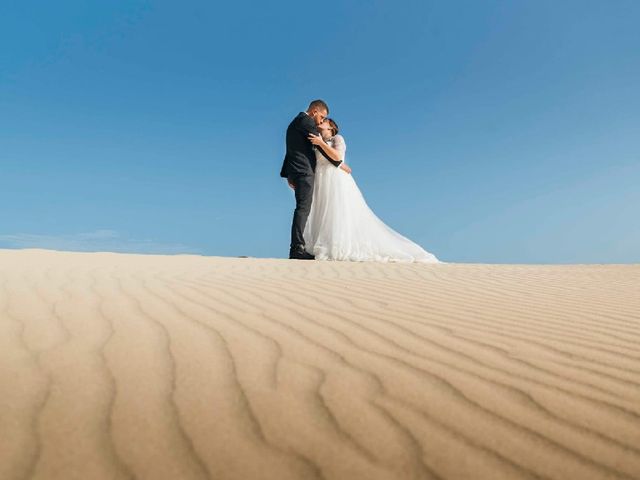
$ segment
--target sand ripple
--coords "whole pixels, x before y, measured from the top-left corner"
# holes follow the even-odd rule
[[[0,479],[278,479],[612,479],[640,479],[640,265],[549,266],[444,264],[440,265],[369,264],[180,256],[68,253],[39,250],[0,250]]]

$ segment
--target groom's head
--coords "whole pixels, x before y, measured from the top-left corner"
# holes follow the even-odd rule
[[[318,126],[327,116],[329,112],[329,109],[326,103],[322,100],[318,99],[311,102],[307,110],[307,114],[312,117]]]

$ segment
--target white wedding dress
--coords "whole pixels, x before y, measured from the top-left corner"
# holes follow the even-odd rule
[[[317,162],[315,176],[312,206],[304,231],[305,249],[319,260],[440,263],[436,257],[389,227],[376,216],[366,203],[352,176],[329,162],[316,150]],[[343,159],[346,151],[346,145],[342,136],[336,135],[327,143],[340,152]]]

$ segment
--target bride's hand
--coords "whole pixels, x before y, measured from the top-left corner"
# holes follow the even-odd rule
[[[324,144],[324,142],[321,136],[319,135],[310,134],[308,137],[308,139],[312,144],[317,145],[319,146]]]

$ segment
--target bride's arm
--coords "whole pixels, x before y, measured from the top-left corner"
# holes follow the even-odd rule
[[[342,163],[342,161],[338,161],[333,159],[324,151],[324,147],[319,145],[316,145],[318,150],[328,162],[332,163],[334,166],[339,167]]]
[[[333,139],[333,147],[324,142],[321,136],[315,137],[310,135],[309,138],[311,142],[319,148],[324,157],[336,167],[345,171],[346,173],[351,174],[352,170],[344,161],[346,149],[346,144],[343,137],[337,134]]]
[[[335,166],[350,174],[352,170],[344,161],[344,158],[346,150],[346,144],[343,137],[340,135],[336,135],[333,139],[333,147],[329,145],[319,136],[310,135],[309,139],[314,145],[318,146],[326,158]]]
[[[323,151],[322,147],[318,147],[318,149],[325,159],[331,163],[335,166],[343,170],[347,173],[350,174],[352,171],[350,167],[343,161],[337,161],[330,158],[328,154]]]
[[[337,162],[343,162],[344,153],[335,148],[328,145],[320,135],[314,136],[310,134],[309,139],[314,145],[319,147],[333,160]]]
[[[333,137],[333,148],[338,154],[340,161],[340,163],[336,166],[345,171],[346,173],[351,174],[352,170],[344,161],[346,150],[346,144],[343,137],[341,135],[337,135]]]
[[[308,139],[310,140],[312,144],[316,146],[317,148],[327,161],[334,165],[336,168],[340,168],[347,172],[347,173],[351,173],[351,169],[344,164],[343,160],[335,160],[335,154],[332,159],[332,155],[328,154],[325,150],[340,153],[340,149],[333,148],[323,141],[322,137],[320,136],[309,135]]]

